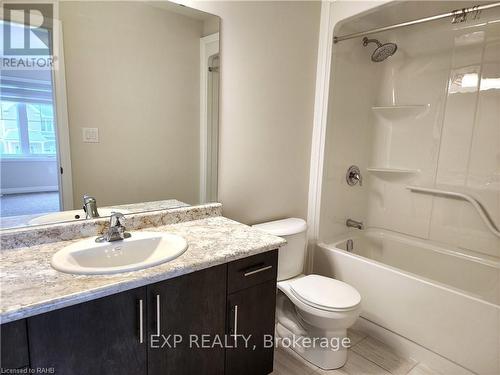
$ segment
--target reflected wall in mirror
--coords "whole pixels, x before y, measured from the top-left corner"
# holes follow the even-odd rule
[[[93,212],[83,210],[85,194],[95,199],[99,216],[106,216],[115,210],[127,213],[212,202],[217,200],[218,108],[219,82],[219,17],[168,2],[117,1],[111,2],[61,1],[54,11],[54,21],[32,37],[42,45],[48,40],[47,47],[57,62],[52,68],[19,66],[22,56],[8,56],[15,60],[8,66],[2,63],[0,136],[1,190],[1,219],[3,228],[88,218]],[[2,32],[8,28],[12,44],[20,44],[30,25],[25,25],[22,15],[17,18],[4,12]]]

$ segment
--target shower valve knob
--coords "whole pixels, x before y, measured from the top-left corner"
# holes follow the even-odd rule
[[[359,183],[360,186],[362,186],[362,175],[361,175],[359,167],[355,165],[353,165],[348,168],[346,175],[346,181],[349,186],[354,186]]]

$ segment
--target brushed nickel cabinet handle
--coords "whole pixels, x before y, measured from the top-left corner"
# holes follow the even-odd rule
[[[238,320],[238,305],[235,305],[234,308],[234,335],[235,339],[237,338]]]
[[[160,326],[160,294],[156,295],[156,305],[157,323],[157,336],[160,336],[161,327]]]
[[[144,320],[143,311],[143,301],[141,298],[139,301],[139,342],[140,344],[144,343],[144,327],[143,329],[144,323],[143,325]]]
[[[244,277],[247,277],[267,270],[272,269],[272,265],[269,265],[255,270],[244,273]]]

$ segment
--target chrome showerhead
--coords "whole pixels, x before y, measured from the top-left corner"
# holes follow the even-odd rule
[[[389,43],[381,44],[378,40],[374,39],[369,39],[365,36],[363,39],[363,45],[366,47],[369,43],[373,43],[377,44],[377,47],[372,54],[371,59],[374,62],[381,62],[391,56],[396,52],[398,47],[395,43]]]

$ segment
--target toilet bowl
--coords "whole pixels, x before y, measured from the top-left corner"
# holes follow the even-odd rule
[[[347,350],[349,343],[347,336],[347,328],[351,327],[359,316],[361,308],[361,297],[355,288],[343,282],[328,277],[317,275],[303,275],[303,270],[306,251],[306,223],[301,219],[292,218],[255,225],[255,228],[283,237],[287,240],[287,244],[279,249],[278,268],[276,323],[276,345],[289,347],[305,359],[315,365],[326,370],[342,367],[347,359]]]
[[[351,345],[347,337],[347,328],[351,327],[359,316],[361,307],[361,297],[355,289],[347,284],[337,280],[317,275],[299,276],[294,278],[278,282],[277,328],[278,340],[283,337],[294,338],[298,341],[298,345],[291,347],[305,359],[319,367],[327,370],[342,367],[347,359],[347,348]],[[283,297],[291,303],[280,302]],[[287,343],[281,342],[283,346]],[[302,338],[297,340],[297,336]]]

